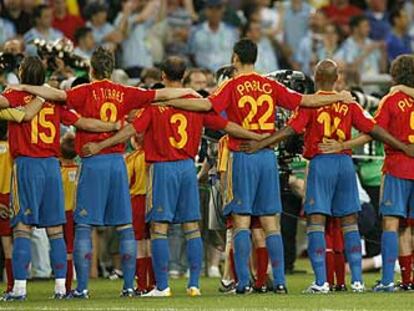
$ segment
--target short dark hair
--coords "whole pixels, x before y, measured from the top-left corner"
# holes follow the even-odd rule
[[[253,64],[256,62],[257,58],[258,51],[257,50],[257,45],[252,40],[245,38],[239,41],[234,45],[233,49],[233,53],[237,55],[238,56],[241,63],[245,65],[246,64]]]
[[[102,47],[98,47],[93,53],[91,59],[91,66],[93,70],[94,77],[99,80],[104,79],[110,78],[112,74],[114,67],[114,58],[112,53],[108,50]]]
[[[185,85],[189,84],[191,81],[191,76],[196,73],[200,73],[204,75],[205,75],[205,72],[200,68],[190,68],[190,69],[186,71],[184,76],[183,83]]]
[[[400,18],[403,10],[403,8],[399,6],[398,6],[391,10],[391,11],[389,15],[389,23],[393,26],[395,26],[395,20],[396,18]]]
[[[40,58],[36,56],[26,56],[23,60],[20,66],[21,73],[20,74],[20,79],[22,84],[37,85],[42,85],[45,83],[46,69]]]
[[[166,76],[168,80],[173,81],[182,81],[183,78],[186,71],[187,66],[185,61],[183,58],[176,56],[171,56],[166,59],[161,65],[161,69],[163,73],[165,73]]]
[[[75,158],[77,155],[75,149],[75,136],[72,132],[67,132],[63,137],[61,141],[60,147],[61,155],[63,159],[71,160]]]
[[[89,27],[79,27],[81,28],[77,28],[74,34],[75,43],[78,44],[79,44],[79,41],[86,37],[89,33],[92,33],[92,29]]]
[[[356,16],[351,17],[349,24],[349,25],[352,31],[353,30],[359,26],[362,22],[369,21],[367,17],[364,15],[358,15]]]
[[[107,6],[97,1],[93,1],[95,2],[92,2],[84,8],[84,15],[87,20],[91,19],[93,16],[101,12],[106,12],[107,10]]]
[[[394,83],[399,84],[405,85],[409,87],[414,87],[414,55],[404,54],[406,55],[401,55],[396,58],[391,64],[391,68],[390,73],[393,79]]]
[[[43,11],[47,10],[52,8],[48,5],[44,4],[40,4],[34,8],[32,18],[33,16],[33,21],[36,22],[36,20],[42,17]]]

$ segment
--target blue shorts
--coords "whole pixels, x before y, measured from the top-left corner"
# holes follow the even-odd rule
[[[310,161],[307,179],[305,207],[305,212],[307,215],[314,214],[322,214],[337,217],[341,217],[353,214],[359,212],[361,209],[359,198],[356,174],[352,159],[349,155],[319,155],[315,157]]]
[[[121,154],[107,154],[105,155],[99,155],[82,159],[79,173],[77,190],[76,207],[74,211],[74,217],[75,223],[101,226],[105,225],[110,226],[115,226],[128,224],[132,224],[132,212],[127,171],[124,159]]]
[[[201,220],[198,184],[196,169],[194,162],[192,159],[169,162],[159,162],[151,164],[149,171],[148,181],[147,202],[147,209],[146,222],[153,222],[184,223],[197,221]]]
[[[387,173],[384,177],[382,188],[382,193],[380,201],[380,213],[384,216],[395,216],[399,217],[408,218],[406,217],[414,218],[414,180],[404,179],[398,178],[388,174]]]
[[[58,159],[53,157],[44,158],[19,157],[15,159],[14,166],[11,194],[11,226],[14,227],[20,222],[26,225],[30,225],[40,227],[47,227],[61,225],[65,223],[64,197],[60,167]]]
[[[281,213],[282,209],[278,165],[276,156],[273,150],[267,149],[251,154],[240,152],[232,152],[229,161],[227,173],[227,184],[225,196],[225,200],[224,215],[236,214],[259,216],[273,215]]]

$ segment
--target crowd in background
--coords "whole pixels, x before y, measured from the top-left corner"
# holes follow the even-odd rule
[[[410,53],[414,50],[414,1],[360,0],[288,0],[284,1],[260,0],[68,0],[42,1],[38,0],[2,0],[0,10],[0,44],[3,54],[20,55],[37,55],[39,50],[38,39],[48,42],[61,42],[62,46],[74,47],[71,53],[88,61],[96,47],[101,46],[111,49],[116,57],[117,69],[112,78],[118,82],[150,88],[160,83],[161,73],[157,66],[168,56],[178,55],[186,59],[191,69],[187,72],[184,82],[184,86],[203,91],[205,96],[217,87],[214,74],[219,68],[230,63],[233,45],[240,37],[248,37],[258,44],[258,59],[256,67],[259,72],[267,73],[282,69],[299,70],[312,77],[314,65],[321,59],[332,58],[342,65],[343,73],[338,89],[352,88],[382,94],[390,80],[387,74],[390,62],[399,55]],[[115,236],[109,230],[99,229],[95,232],[96,258],[92,273],[96,277],[100,272],[107,277],[107,268],[111,267],[111,279],[121,276]],[[49,85],[66,89],[76,77],[87,77],[86,69],[71,64],[56,54],[54,60],[43,58],[49,69]],[[369,194],[363,202],[378,206],[381,160],[376,160],[360,161],[359,173],[364,187]],[[172,227],[170,238],[172,252],[170,270],[172,277],[186,273],[183,236],[179,228]],[[34,277],[49,277],[51,272],[43,252],[47,251],[47,238],[40,229],[34,233],[33,245],[34,249],[33,265]],[[209,276],[220,277],[219,265],[223,244],[219,234],[208,232],[208,263],[205,268]],[[200,178],[203,208],[206,216],[211,205],[208,182],[213,164],[205,150],[200,155]],[[3,88],[8,84],[18,83],[17,66],[5,66],[6,59],[2,56],[0,60],[1,77],[0,82]],[[297,190],[283,198],[288,217],[283,223],[288,223],[290,215],[299,215],[301,205],[297,193],[302,190]],[[373,256],[379,253],[378,241],[380,234],[379,229],[372,232],[367,242],[375,244],[368,250],[368,255]],[[364,106],[375,110],[374,100],[364,97]],[[370,144],[369,155],[380,155],[379,149]],[[290,243],[286,243],[288,257],[296,257]],[[293,270],[293,260],[287,260],[287,270]],[[297,219],[291,225],[297,227]]]

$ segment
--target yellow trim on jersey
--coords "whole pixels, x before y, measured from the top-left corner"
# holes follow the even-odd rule
[[[8,194],[10,193],[11,185],[11,180],[13,169],[13,162],[10,153],[9,146],[8,142],[4,141],[0,141],[0,193],[3,194]]]
[[[79,182],[80,177],[82,169],[82,163],[80,163],[78,167],[76,178],[75,185],[75,192],[73,204],[73,209],[71,210],[75,211],[77,208],[77,198]]]
[[[20,123],[23,121],[25,116],[25,112],[21,110],[14,108],[8,108],[4,109],[0,109],[0,119],[9,121],[13,121],[19,123]]]
[[[146,213],[148,213],[152,210],[153,206],[153,185],[154,169],[154,165],[152,164],[147,167],[147,174],[146,193]]]
[[[71,211],[74,209],[76,196],[77,184],[78,168],[77,164],[72,166],[61,166],[61,171],[63,188],[64,192],[64,203],[65,211]]]
[[[230,136],[226,135],[219,140],[218,148],[217,167],[217,171],[220,173],[226,172],[227,170],[228,163],[229,159],[229,149],[228,147],[229,137]]]
[[[234,161],[233,157],[233,153],[229,153],[229,159],[226,173],[225,177],[226,183],[226,189],[224,189],[224,199],[223,197],[224,202],[223,207],[224,207],[230,203],[233,199],[234,198],[233,189],[232,178],[233,180],[233,161]]]
[[[383,108],[384,105],[389,98],[399,92],[400,91],[395,91],[393,92],[388,94],[383,97],[380,101],[378,105],[377,111],[376,112],[374,116],[375,119],[380,113]]]
[[[12,193],[11,210],[11,214],[10,218],[12,218],[18,214],[20,210],[20,201],[18,187],[18,183],[17,166],[15,163],[13,166],[12,184],[11,195]]]
[[[130,196],[142,195],[146,195],[146,169],[145,154],[142,150],[138,150],[129,154],[126,158],[126,163],[128,175],[130,192]],[[135,182],[132,184],[133,180]]]

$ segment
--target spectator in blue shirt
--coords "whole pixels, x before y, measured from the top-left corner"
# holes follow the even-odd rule
[[[267,73],[275,71],[280,69],[275,49],[272,43],[267,36],[263,35],[263,29],[261,23],[252,21],[248,22],[244,29],[243,33],[245,37],[249,38],[257,44],[258,50],[257,60],[255,64],[256,70],[260,73]]]
[[[190,38],[189,44],[191,57],[198,68],[199,67],[206,68],[212,71],[215,71],[226,64],[230,63],[232,52],[232,47],[239,37],[239,33],[235,28],[228,25],[223,22],[224,6],[222,0],[207,0],[206,15],[207,20],[198,26],[193,32]]]
[[[34,23],[35,26],[31,29],[24,35],[24,39],[26,46],[26,52],[30,55],[37,55],[37,50],[33,43],[34,39],[39,39],[49,41],[55,41],[59,39],[63,38],[63,34],[59,31],[53,28],[52,29],[53,13],[51,7],[44,5],[40,5],[35,8],[33,13]]]
[[[309,17],[313,9],[308,3],[302,0],[292,0],[288,2],[285,9],[283,25],[284,33],[284,42],[290,48],[293,56],[297,52],[301,39],[306,36],[308,29]]]
[[[385,40],[390,32],[391,30],[391,26],[389,22],[389,14],[387,11],[387,6],[388,0],[371,0],[367,1],[368,9],[365,14],[369,21],[371,29],[370,34],[370,38],[374,40]]]
[[[357,16],[352,18],[350,23],[351,31],[351,35],[348,39],[344,41],[340,48],[333,58],[357,69],[359,69],[361,76],[374,76],[386,71],[387,60],[385,55],[383,55],[383,41],[374,41],[369,38],[370,26],[368,19],[364,16]]]
[[[408,54],[412,53],[412,49],[411,45],[412,43],[412,39],[408,33],[409,27],[409,19],[406,11],[401,8],[398,8],[390,13],[390,22],[392,26],[392,30],[388,36],[386,40],[387,49],[388,57],[389,62],[391,62],[400,55],[404,54]]]

